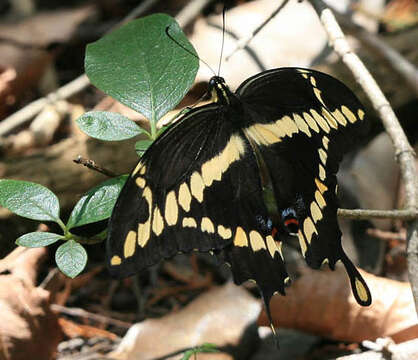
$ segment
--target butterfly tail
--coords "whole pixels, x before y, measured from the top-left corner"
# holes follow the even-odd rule
[[[349,277],[353,294],[356,300],[360,305],[365,306],[369,306],[372,301],[371,293],[365,281],[351,261],[344,252],[341,256],[341,260],[343,263]]]

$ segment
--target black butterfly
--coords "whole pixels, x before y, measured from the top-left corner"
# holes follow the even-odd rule
[[[253,279],[259,287],[269,316],[269,301],[276,292],[285,294],[285,286],[289,281],[281,250],[281,229],[297,234],[303,256],[311,268],[318,268],[326,261],[333,270],[337,259],[342,261],[350,278],[353,294],[360,305],[371,304],[371,294],[364,280],[343,251],[341,244],[341,234],[337,222],[336,175],[341,158],[362,133],[364,112],[355,95],[341,82],[321,72],[299,68],[281,68],[262,72],[244,81],[235,93],[231,92],[221,77],[213,77],[209,84],[214,102],[192,110],[174,124],[150,146],[132,172],[117,201],[110,220],[107,244],[107,262],[111,274],[120,277],[130,275],[180,252],[198,251],[215,253],[230,264],[235,284]],[[267,207],[264,194],[271,192],[274,198],[273,209]],[[279,214],[279,221],[274,220],[272,213]]]

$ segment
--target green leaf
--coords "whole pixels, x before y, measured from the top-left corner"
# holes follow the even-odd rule
[[[103,220],[110,217],[112,211],[120,191],[127,179],[128,175],[123,175],[106,181],[94,188],[88,191],[78,202],[71,213],[67,224],[67,228],[70,229],[74,227],[83,225]]]
[[[153,142],[152,140],[140,140],[135,143],[135,149],[139,157],[141,157],[148,148]]]
[[[193,83],[198,67],[198,61],[197,54],[177,23],[172,17],[164,14],[154,14],[131,22],[108,34],[99,40],[87,46],[85,61],[85,70],[91,82],[100,89],[120,102],[137,111],[154,122],[179,103]],[[166,34],[166,27],[169,32],[174,41]]]
[[[35,248],[36,247],[42,247],[50,245],[56,242],[61,239],[64,239],[64,236],[58,234],[46,232],[32,232],[21,236],[16,240],[16,244],[20,246]]]
[[[17,215],[31,219],[43,221],[52,221],[59,222],[59,201],[55,194],[45,187],[36,183],[14,180],[2,179],[0,182],[0,205],[8,209]]]
[[[91,111],[84,114],[76,120],[77,123],[81,130],[91,137],[107,141],[118,141],[128,139],[137,136],[144,131],[137,124],[121,114],[103,111]]]
[[[55,254],[55,260],[60,271],[64,273],[67,277],[73,278],[77,276],[83,270],[86,265],[87,261],[87,253],[83,246],[73,240],[68,240],[63,244],[59,246]]]

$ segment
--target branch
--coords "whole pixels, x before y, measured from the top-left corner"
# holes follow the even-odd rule
[[[92,160],[84,158],[83,157],[79,155],[76,159],[73,160],[74,163],[83,165],[88,168],[92,170],[96,171],[106,176],[111,177],[116,177],[117,175],[111,171],[102,167],[98,165]]]
[[[345,37],[332,12],[322,0],[309,0],[319,17],[328,35],[331,45],[352,73],[369,98],[373,106],[379,114],[386,131],[392,140],[395,150],[395,155],[401,171],[401,176],[405,189],[405,210],[416,211],[418,198],[418,186],[416,175],[414,152],[408,141],[404,132],[392,108],[379,87],[369,72],[359,58],[351,49]],[[418,219],[408,225],[407,247],[408,265],[408,273],[414,297],[415,305],[418,312]]]
[[[359,220],[377,218],[388,218],[393,219],[406,220],[405,221],[418,219],[418,210],[413,209],[409,210],[379,210],[357,209],[338,209],[338,216],[353,219]]]

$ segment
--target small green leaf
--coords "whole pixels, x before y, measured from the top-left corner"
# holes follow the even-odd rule
[[[121,190],[128,177],[127,175],[123,175],[106,181],[94,188],[88,191],[78,202],[75,206],[71,214],[67,224],[67,228],[70,229],[74,227],[100,221],[109,218],[113,209],[114,205]]]
[[[33,248],[36,247],[42,247],[50,245],[56,242],[61,239],[64,239],[64,236],[58,234],[46,232],[32,232],[21,236],[16,240],[16,244],[20,246],[29,247]]]
[[[86,265],[87,261],[87,253],[83,246],[73,240],[68,240],[63,244],[59,246],[56,252],[55,256],[55,260],[60,271],[64,273],[67,277],[73,278],[80,274]]]
[[[59,201],[55,194],[45,187],[36,183],[14,180],[2,179],[0,182],[0,205],[8,209],[17,215],[31,219],[43,221],[59,221]]]
[[[152,125],[179,102],[191,86],[197,72],[199,61],[195,50],[175,20],[170,16],[163,14],[155,14],[130,22],[105,36],[99,40],[87,46],[85,61],[85,70],[91,82],[104,92],[153,121]],[[170,36],[176,40],[174,42],[167,34],[165,29],[168,29]]]
[[[153,142],[152,140],[140,140],[135,143],[135,149],[139,157],[141,157],[148,148]]]
[[[99,111],[91,111],[84,114],[76,120],[77,123],[81,130],[91,137],[107,141],[118,141],[128,139],[139,135],[144,131],[137,124],[121,114],[111,112]]]

